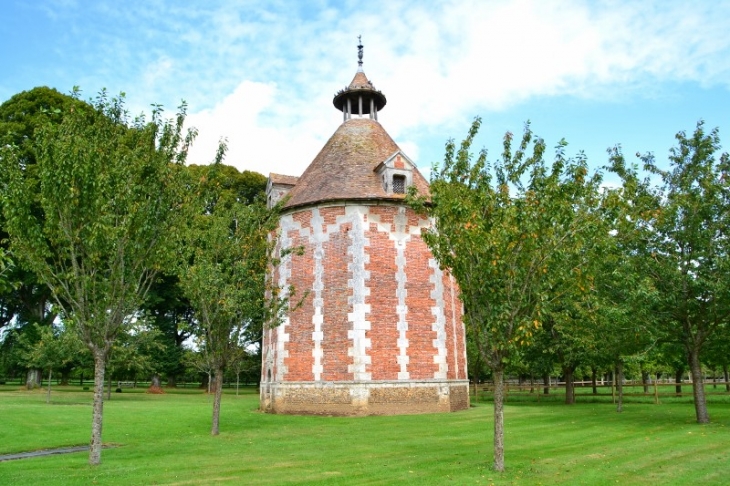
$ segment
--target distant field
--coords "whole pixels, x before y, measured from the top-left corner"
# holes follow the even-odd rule
[[[616,414],[610,397],[579,397],[577,405],[562,405],[556,392],[538,402],[534,394],[510,393],[506,409],[506,473],[498,474],[491,472],[492,410],[489,402],[480,402],[467,411],[449,414],[352,418],[269,415],[258,412],[258,396],[249,387],[239,396],[229,389],[223,397],[220,437],[210,437],[211,398],[192,388],[159,396],[145,394],[143,389],[126,389],[105,403],[104,442],[117,447],[103,451],[101,466],[87,466],[87,453],[0,462],[0,485],[93,484],[265,484],[443,484],[608,485],[647,484],[666,485],[709,484],[726,485],[730,480],[730,395],[711,395],[709,407],[712,424],[701,426],[694,423],[694,410],[688,398],[662,398],[662,404],[626,402],[623,413]],[[88,444],[91,418],[91,394],[76,387],[54,387],[51,405],[46,404],[44,390],[28,392],[8,385],[0,387],[0,454],[75,445]]]

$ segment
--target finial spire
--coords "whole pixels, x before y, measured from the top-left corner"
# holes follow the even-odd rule
[[[363,72],[363,67],[362,69],[363,61],[363,47],[361,39],[361,35],[358,35],[358,65],[358,72]]]

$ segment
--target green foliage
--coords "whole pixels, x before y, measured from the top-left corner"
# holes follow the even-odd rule
[[[51,326],[42,326],[33,324],[34,333],[27,333],[20,335],[19,342],[21,349],[21,358],[26,368],[38,368],[46,370],[62,367],[78,360],[78,355],[84,352],[84,347],[76,334],[66,329],[61,329]],[[35,335],[31,338],[31,334]]]
[[[3,294],[15,287],[14,282],[10,278],[10,272],[15,264],[2,247],[0,248],[0,294]],[[0,321],[0,329],[6,321],[4,319]]]
[[[535,138],[527,125],[519,147],[513,150],[513,134],[504,135],[502,159],[489,163],[484,149],[474,161],[469,149],[481,123],[478,118],[458,150],[452,141],[447,144],[444,164],[432,170],[430,201],[410,195],[415,207],[432,217],[435,224],[423,237],[442,267],[449,269],[459,284],[466,314],[467,329],[477,344],[484,359],[495,369],[501,368],[508,355],[532,340],[534,334],[541,326],[543,309],[573,291],[585,292],[589,284],[583,270],[586,259],[579,256],[592,246],[596,230],[599,175],[589,176],[585,160],[581,157],[575,160],[564,158],[564,141],[558,148],[552,167],[543,161],[544,141]],[[532,155],[525,155],[531,145]]]
[[[161,122],[159,112],[154,113],[151,124],[137,118],[129,128],[121,99],[108,100],[103,92],[93,114],[77,111],[69,112],[60,124],[46,125],[36,133],[37,177],[28,177],[18,150],[5,150],[3,165],[9,176],[4,206],[13,252],[50,287],[55,299],[67,318],[77,324],[87,345],[107,353],[118,330],[136,310],[154,274],[169,258],[167,241],[175,228],[175,209],[181,201],[176,182],[189,139],[183,141],[181,133],[184,112],[173,122]],[[36,211],[36,193],[41,213]]]
[[[185,370],[183,344],[194,332],[196,328],[193,309],[190,302],[184,294],[178,278],[172,269],[158,276],[152,285],[142,308],[151,326],[159,331],[157,341],[160,346],[153,350],[156,371],[165,375],[168,381],[168,385],[175,385],[178,378],[184,374]]]
[[[3,200],[3,209],[13,254],[49,288],[66,324],[74,327],[95,357],[95,385],[90,464],[100,463],[104,371],[109,353],[120,332],[132,322],[156,273],[173,260],[174,234],[183,218],[184,196],[180,175],[194,132],[184,132],[185,105],[174,120],[163,120],[161,111],[156,108],[149,123],[142,116],[130,121],[124,107],[123,97],[109,99],[103,91],[96,100],[93,111],[70,106],[59,123],[49,123],[35,130],[32,144],[36,160],[31,171],[24,150],[16,144],[1,148],[2,168],[7,177]]]
[[[655,291],[647,301],[654,315],[654,332],[661,340],[679,344],[683,347],[692,376],[698,422],[709,421],[702,390],[701,353],[706,344],[730,318],[730,281],[726,277],[730,269],[730,188],[727,176],[730,166],[730,157],[726,152],[718,156],[720,141],[717,128],[706,134],[703,122],[699,122],[692,136],[680,131],[676,136],[678,144],[670,151],[669,170],[662,169],[651,154],[642,155],[645,171],[662,182],[655,186],[650,178],[640,180],[637,167],[628,167],[619,149],[613,149],[610,168],[623,179],[623,188],[613,192],[621,210],[616,233],[627,249],[626,257],[632,261],[637,272],[647,277]]]
[[[87,103],[69,95],[65,95],[52,88],[44,87],[38,87],[18,93],[0,105],[0,146],[12,145],[16,147],[17,157],[23,165],[28,166],[35,164],[37,156],[35,141],[37,130],[50,123],[58,124],[69,111],[78,110],[93,113],[93,107]]]
[[[52,371],[67,368],[79,362],[81,356],[87,351],[76,333],[68,329],[51,326],[43,326],[33,323],[31,332],[26,332],[19,335],[18,343],[20,351],[19,355],[21,363],[28,369],[39,369],[48,372],[48,390],[47,401],[50,401]]]
[[[163,346],[158,339],[160,335],[159,330],[143,323],[138,322],[120,334],[111,350],[107,368],[111,378],[116,377],[131,377],[148,376],[157,371],[158,364],[154,358]]]
[[[183,343],[194,333],[199,331],[195,313],[189,298],[184,294],[179,277],[168,271],[169,274],[160,275],[153,285],[143,308],[150,314],[152,324],[160,330],[159,342],[163,345],[155,354],[155,359],[158,364],[157,369],[167,375],[169,383],[174,383],[177,376],[184,372],[183,351]],[[202,214],[213,215],[220,215],[224,208],[230,209],[235,205],[249,205],[263,196],[267,179],[260,174],[249,171],[240,172],[234,167],[219,162],[209,165],[202,166],[192,165],[185,168],[189,188],[198,198],[196,207]],[[252,324],[247,325],[242,339],[247,343],[256,341],[261,329],[261,322],[258,320]],[[222,157],[225,147],[222,146],[218,157]],[[191,254],[185,253],[184,258],[191,258]]]
[[[94,108],[88,103],[46,87],[39,87],[16,94],[0,106],[0,147],[13,147],[14,157],[23,169],[28,180],[37,180],[36,157],[37,159],[36,133],[47,124],[60,124],[66,114],[72,111],[81,111],[93,114]],[[19,262],[15,262],[7,250],[7,232],[2,214],[2,201],[0,200],[0,267],[0,328],[14,319],[19,326],[36,323],[47,325],[56,317],[49,310],[50,291],[44,283],[39,283],[34,273],[27,270]],[[6,189],[8,173],[3,170],[0,174],[0,187],[3,193]],[[41,212],[36,200],[35,212]],[[28,184],[33,188],[37,184]]]
[[[278,264],[273,257],[274,243],[273,233],[278,225],[279,206],[270,211],[261,197],[250,204],[241,201],[222,185],[215,182],[220,166],[219,160],[208,171],[213,177],[200,179],[198,188],[200,211],[189,221],[179,272],[180,285],[194,310],[202,355],[198,367],[204,366],[209,374],[214,374],[216,388],[213,409],[212,434],[217,435],[223,372],[242,353],[242,349],[259,340],[263,323],[277,321],[280,311],[287,302],[277,287],[267,284],[266,273],[270,265]],[[221,159],[224,151],[223,147],[218,153]]]
[[[271,262],[273,246],[270,237],[278,223],[277,213],[268,210],[261,201],[248,205],[234,203],[229,207],[217,206],[212,214],[201,214],[196,219],[188,234],[187,247],[190,251],[181,267],[180,284],[195,310],[200,332],[204,335],[206,350],[216,356],[215,361],[225,366],[231,351],[237,346],[251,343],[241,342],[250,326],[258,326],[274,317],[282,304],[277,298],[276,289],[268,288],[265,276],[268,266]],[[265,298],[267,291],[274,296],[270,299]]]
[[[239,172],[235,167],[219,163],[205,165],[191,165],[186,168],[194,182],[198,186],[199,194],[207,199],[204,202],[206,210],[212,211],[214,206],[220,204],[228,207],[235,202],[246,204],[253,203],[257,197],[263,197],[266,189],[267,178],[259,173],[246,170]]]
[[[414,207],[432,218],[434,226],[422,236],[441,266],[451,272],[460,287],[460,297],[464,305],[466,330],[484,360],[493,371],[495,383],[495,470],[504,470],[503,445],[502,374],[507,363],[522,348],[530,344],[546,318],[552,322],[575,317],[574,296],[588,291],[592,281],[586,271],[594,242],[601,237],[602,227],[598,211],[600,174],[589,175],[585,158],[568,159],[564,157],[565,141],[559,143],[552,166],[544,162],[545,143],[533,136],[528,123],[518,147],[513,148],[513,134],[507,133],[504,138],[501,159],[488,162],[486,149],[474,159],[470,149],[481,122],[477,118],[458,149],[453,141],[447,143],[444,164],[432,167],[430,200],[411,189],[409,200]]]

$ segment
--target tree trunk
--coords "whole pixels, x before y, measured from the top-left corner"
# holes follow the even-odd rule
[[[616,376],[615,369],[611,374],[611,382],[612,402],[614,404],[616,404]]]
[[[549,394],[550,386],[550,377],[547,373],[543,375],[543,381],[544,387],[543,394],[547,395]]]
[[[103,352],[99,350],[94,350],[94,361],[95,365],[94,374],[94,391],[92,421],[92,429],[90,445],[89,462],[90,465],[96,465],[101,464],[102,437],[103,403],[104,385],[106,358]]]
[[[177,386],[177,377],[173,374],[169,374],[167,377],[167,382],[166,387],[171,388],[176,388]]]
[[[215,371],[214,384],[214,394],[213,407],[212,422],[211,435],[219,435],[219,422],[223,380],[223,369],[218,367]]]
[[[237,372],[236,375],[236,396],[239,396],[239,378],[240,372]]]
[[[642,369],[641,372],[643,388],[645,394],[649,394],[649,373],[646,371]]]
[[[47,404],[49,404],[50,403],[51,389],[52,369],[53,368],[49,368],[48,382],[47,393]]]
[[[683,368],[679,368],[675,370],[675,391],[676,395],[681,397],[682,393],[682,379],[684,371]]]
[[[26,383],[26,387],[28,390],[32,390],[39,386],[40,380],[39,374],[39,370],[35,369],[29,369],[27,372]]]
[[[565,382],[565,404],[571,405],[575,403],[574,377],[574,369],[571,367],[563,367],[563,370]]]
[[[61,370],[61,381],[60,385],[64,386],[68,386],[69,384],[70,374],[71,370],[67,368],[65,368]]]
[[[615,373],[617,392],[618,397],[617,400],[617,412],[620,413],[622,412],[623,404],[623,363],[620,359],[616,364],[616,373]]]
[[[597,388],[597,370],[595,366],[591,366],[591,377],[592,391],[593,395],[597,395],[598,391]]]
[[[704,389],[704,382],[701,370],[701,365],[699,357],[699,350],[695,349],[689,352],[689,361],[690,371],[692,378],[693,395],[697,421],[699,423],[709,423],[710,420],[707,407]]]
[[[500,472],[504,472],[504,392],[503,369],[493,370],[494,388],[494,470]]]
[[[726,391],[730,392],[730,375],[728,369],[728,365],[724,363],[723,368],[724,379],[725,383]]]

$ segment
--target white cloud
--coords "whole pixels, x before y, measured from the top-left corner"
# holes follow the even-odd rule
[[[239,86],[212,109],[190,116],[201,132],[194,154],[203,159],[213,157],[218,136],[229,137],[228,164],[264,172],[300,174],[339,123],[329,96],[348,83],[355,71],[355,33],[341,26],[355,26],[365,35],[365,71],[390,100],[380,121],[414,160],[431,127],[458,126],[461,134],[474,114],[487,110],[503,110],[532,97],[558,95],[601,98],[620,97],[643,91],[650,97],[656,79],[713,83],[724,82],[730,69],[727,59],[728,40],[713,8],[689,7],[683,2],[616,2],[602,3],[519,0],[495,2],[377,2],[360,9],[316,12],[303,24],[284,9],[255,14],[258,24],[241,15],[213,15],[210,20],[216,29],[214,40],[222,51],[241,55],[236,66],[215,66],[216,59],[207,59],[208,67],[219,77],[224,67],[230,76],[244,76]],[[256,50],[243,44],[252,37],[256,39]],[[421,161],[420,166],[425,170],[432,161]],[[252,80],[266,78],[267,84]]]
[[[474,114],[505,110],[535,98],[559,95],[576,98],[615,99],[657,96],[657,84],[668,81],[730,87],[730,2],[642,1],[551,1],[533,0],[373,1],[364,3],[242,2],[237,0],[214,5],[190,3],[182,7],[172,1],[95,4],[99,32],[85,31],[82,39],[88,43],[86,71],[62,90],[80,82],[88,93],[104,86],[127,91],[133,111],[155,101],[169,108],[186,99],[190,108],[189,123],[199,128],[199,137],[191,154],[191,162],[206,163],[213,158],[218,139],[227,136],[230,146],[226,162],[243,169],[299,175],[342,120],[331,104],[332,94],[349,82],[356,70],[356,36],[362,33],[365,46],[365,71],[389,100],[380,120],[397,143],[424,169],[433,161],[417,159],[425,144],[442,144],[451,132],[462,136]],[[81,9],[69,7],[63,16],[63,4],[53,4],[54,15],[70,24]]]
[[[279,105],[287,101],[279,88],[272,83],[261,83],[244,81],[228,96],[212,109],[190,114],[187,120],[187,124],[198,129],[198,136],[188,158],[189,163],[205,164],[211,162],[215,155],[219,140],[226,139],[228,148],[225,163],[236,167],[240,170],[252,170],[266,174],[270,172],[299,175],[313,158],[324,142],[326,134],[321,123],[298,120],[288,127],[284,118],[293,116]],[[271,117],[271,112],[281,114]]]

